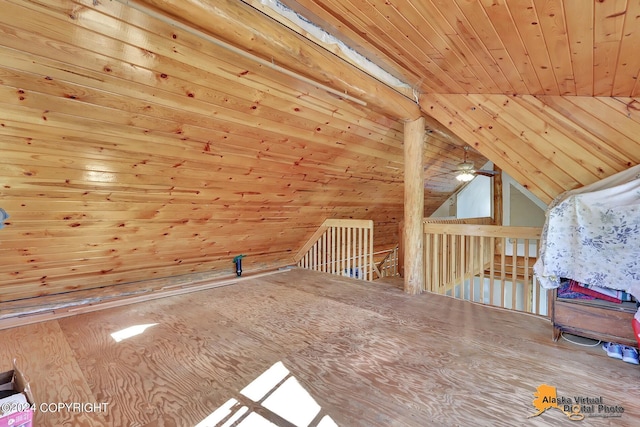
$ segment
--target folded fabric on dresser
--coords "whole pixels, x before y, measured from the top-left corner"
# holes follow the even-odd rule
[[[534,271],[542,286],[546,288],[558,288],[561,278],[567,278],[595,286],[624,290],[638,299],[640,295],[640,164],[629,169],[579,189],[568,191],[554,200],[547,210],[546,219],[541,238],[541,248],[540,255],[534,267]]]
[[[629,295],[626,292],[617,290],[611,290],[607,288],[596,287],[590,286],[585,286],[574,280],[569,280],[569,290],[586,295],[588,295],[598,299],[620,304],[623,302],[622,298],[622,294]]]

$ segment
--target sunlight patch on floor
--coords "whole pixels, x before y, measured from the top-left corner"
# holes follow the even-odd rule
[[[111,335],[116,342],[120,342],[124,340],[143,333],[147,329],[153,326],[157,325],[157,323],[153,323],[151,324],[141,324],[132,326],[113,333]]]
[[[322,408],[284,365],[282,362],[277,362],[239,392],[238,399],[230,399],[194,427],[229,427],[233,425],[245,427],[269,427],[288,426],[293,425],[297,427],[339,427],[332,418],[326,414],[320,419]]]

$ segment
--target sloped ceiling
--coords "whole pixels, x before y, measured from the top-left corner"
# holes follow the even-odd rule
[[[547,203],[563,191],[590,183],[640,162],[640,139],[637,132],[640,59],[637,47],[640,42],[640,0],[418,0],[282,0],[287,6],[316,22],[386,70],[411,84],[420,95],[421,110],[441,122],[449,131],[499,166]],[[260,0],[245,0],[254,5]]]
[[[633,0],[400,0],[387,1],[367,0],[282,0],[286,5],[319,23],[349,43],[367,57],[400,76],[422,93],[457,94],[465,93],[582,96],[636,96],[640,89],[636,84],[640,63],[640,57],[635,54],[640,37],[637,20],[640,15],[640,2]]]
[[[377,243],[387,246],[397,244],[397,222],[402,214],[402,123],[219,46],[196,34],[117,2],[70,1],[4,1],[0,21],[0,172],[2,179],[0,204],[11,216],[0,235],[0,301],[192,273],[234,274],[233,256],[243,254],[245,272],[293,263],[293,255],[326,218],[359,218],[375,220]]]
[[[288,0],[284,2],[408,84],[410,89],[387,86],[361,70],[330,47],[269,14],[258,0],[99,0],[7,0],[0,15],[0,96],[1,204],[12,216],[1,233],[0,301],[184,274],[233,271],[232,256],[246,254],[246,270],[290,264],[292,255],[327,217],[374,219],[378,248],[397,244],[397,223],[403,212],[403,122],[426,113],[429,125],[425,146],[425,213],[430,214],[457,188],[452,174],[466,144],[477,167],[489,158],[546,202],[562,191],[597,180],[640,161],[636,78],[640,64],[636,19],[640,14],[640,1],[612,0],[395,0]]]
[[[517,181],[547,203],[564,191],[591,183],[640,163],[640,116],[637,109],[638,101],[632,98],[608,97],[516,96],[484,94],[468,95],[448,95],[429,94],[420,99],[423,107],[466,141],[489,158]]]

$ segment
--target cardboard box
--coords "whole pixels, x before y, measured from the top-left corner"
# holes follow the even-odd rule
[[[0,399],[0,427],[32,427],[33,418],[35,405],[28,382],[25,378],[22,372],[18,369],[14,360],[14,369],[6,372],[0,373],[0,392],[7,395],[11,391],[15,392],[10,396]]]

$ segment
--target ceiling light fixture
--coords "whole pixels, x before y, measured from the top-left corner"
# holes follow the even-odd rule
[[[468,171],[464,171],[460,173],[456,176],[456,178],[457,180],[463,182],[468,182],[472,180],[475,176],[474,174]]]
[[[458,169],[459,173],[456,177],[457,180],[461,182],[468,182],[472,180],[475,176],[475,172],[473,163],[467,161],[468,146],[464,146],[464,159],[462,163],[458,164]]]

